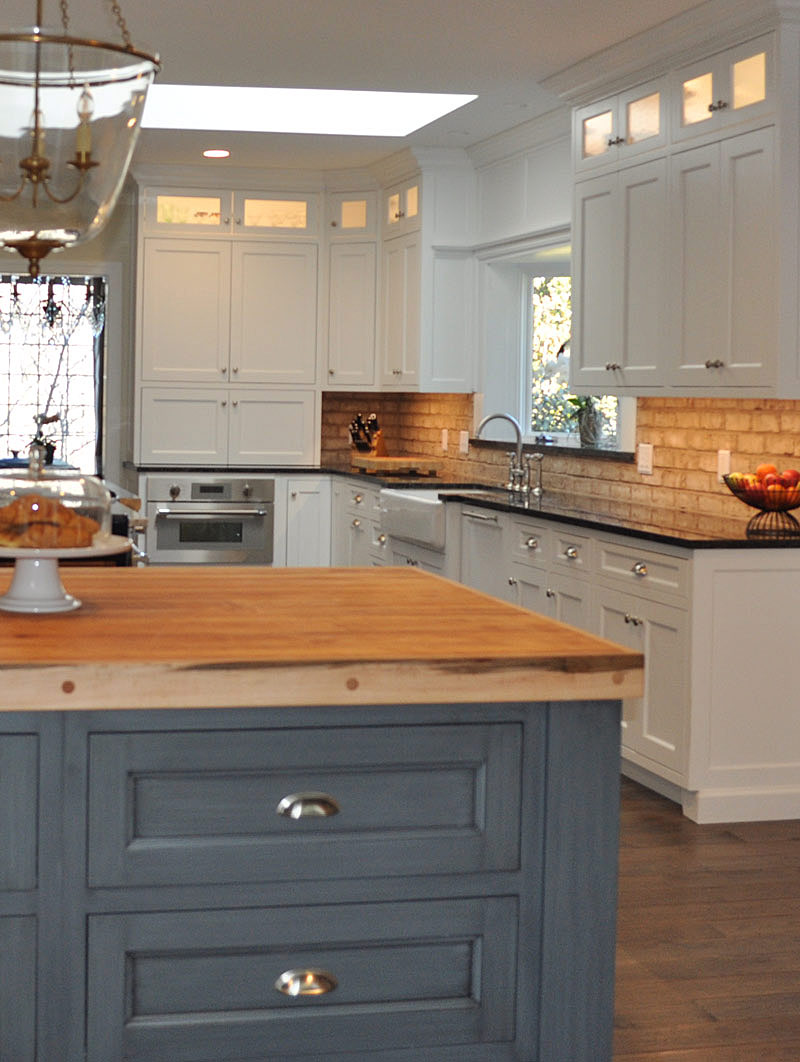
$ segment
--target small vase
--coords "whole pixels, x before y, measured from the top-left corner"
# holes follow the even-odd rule
[[[581,410],[578,416],[578,422],[580,442],[582,447],[596,447],[598,442],[600,430],[600,418],[596,409],[592,408],[586,408]]]

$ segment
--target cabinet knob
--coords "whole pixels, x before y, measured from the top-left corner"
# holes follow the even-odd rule
[[[632,572],[636,575],[640,577],[645,577],[648,573],[647,565],[643,562],[638,562],[633,565]]]
[[[352,522],[352,527],[358,529],[361,525],[361,520],[358,518],[354,518]]]
[[[231,220],[231,216],[225,216],[223,219],[223,223],[226,225],[230,224]]]
[[[290,794],[282,798],[276,808],[276,813],[284,817],[292,819],[331,817],[339,813],[340,807],[336,800],[330,795],[320,792],[310,791]]]
[[[330,222],[331,227],[337,227],[338,223],[335,219]]]
[[[525,544],[527,549],[531,550],[535,550],[539,548],[539,543],[538,539],[534,537],[531,537],[526,540]]]
[[[329,376],[333,376],[335,374],[335,370],[331,368],[328,371]]]
[[[517,585],[517,579],[513,577],[509,577],[508,580],[508,585],[513,587]]]
[[[361,504],[363,501],[363,494],[359,493],[357,493],[356,495],[355,493],[353,500],[355,504]]]
[[[705,369],[716,369],[724,367],[724,362],[720,359],[710,359],[705,361]]]
[[[715,102],[710,103],[708,106],[708,111],[712,113],[726,109],[727,109],[728,105],[726,101],[720,99]]]
[[[227,374],[227,367],[225,366],[220,366],[220,371],[223,375]]]
[[[579,555],[579,551],[577,547],[573,546],[568,546],[564,551],[564,558],[571,560],[577,559]]]
[[[298,495],[298,492],[296,491],[291,491],[291,497],[292,499],[296,499]]]
[[[556,592],[552,589],[551,588],[547,588],[545,592],[545,596],[548,598],[553,598],[556,596]]]
[[[232,370],[232,371],[234,374],[238,374],[239,370],[239,368],[238,366],[234,366]]]
[[[233,407],[238,407],[239,401],[240,400],[234,400],[232,403]]]
[[[221,407],[224,408],[227,406],[227,400],[222,400],[221,403]]]
[[[615,371],[621,369],[621,364],[613,362],[608,362],[605,366],[606,371]]]
[[[406,558],[406,565],[411,566],[418,566],[419,562],[417,560],[410,558]]]
[[[386,534],[382,533],[377,536],[377,541],[380,545],[384,545],[387,540]]]
[[[334,991],[338,984],[337,980],[330,972],[318,969],[292,969],[282,973],[275,982],[275,988],[286,996],[294,997],[323,995]]]

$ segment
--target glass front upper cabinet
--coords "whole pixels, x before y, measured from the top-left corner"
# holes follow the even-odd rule
[[[768,36],[719,53],[700,63],[693,64],[679,72],[677,99],[678,111],[675,133],[677,139],[698,135],[726,125],[759,118],[772,107],[772,38]]]
[[[576,169],[582,169],[609,162],[620,162],[627,156],[659,148],[665,144],[664,98],[663,86],[659,83],[649,83],[578,110],[576,114]]]
[[[326,210],[328,235],[331,239],[370,235],[375,233],[375,216],[376,196],[374,192],[358,192],[354,193],[328,193]]]
[[[178,232],[195,231],[204,233],[309,235],[317,231],[317,208],[316,197],[312,195],[243,193],[225,190],[215,191],[188,191],[168,189],[147,189],[145,193],[145,223],[148,228]]]

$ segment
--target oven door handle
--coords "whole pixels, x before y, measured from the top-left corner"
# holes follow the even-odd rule
[[[158,507],[156,511],[156,517],[170,517],[183,520],[204,519],[211,517],[263,517],[267,515],[267,511],[263,509],[244,508],[240,509],[188,510],[177,510]]]

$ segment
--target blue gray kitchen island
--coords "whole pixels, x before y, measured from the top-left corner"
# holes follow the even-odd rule
[[[425,573],[400,569],[70,569],[64,581],[85,603],[74,614],[0,616],[0,1058],[21,1062],[233,1062],[606,1062],[611,1059],[617,851],[620,699],[642,691],[642,655]]]

